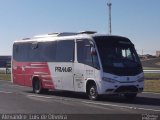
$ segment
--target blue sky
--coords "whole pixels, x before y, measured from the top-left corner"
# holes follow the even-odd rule
[[[15,40],[27,37],[31,37],[38,34],[42,34],[56,32],[61,32],[66,31],[75,32],[85,30],[93,30],[99,33],[108,33],[108,15],[107,0],[0,0],[0,42],[1,40],[0,49],[0,55],[12,55],[12,45]],[[111,0],[113,5],[112,6],[112,34],[125,36],[131,39],[140,54],[143,48],[144,53],[153,53],[157,50],[160,50],[160,0]]]

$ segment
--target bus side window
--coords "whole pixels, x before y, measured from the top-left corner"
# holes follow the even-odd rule
[[[92,46],[91,49],[92,60],[93,64],[96,69],[100,69],[100,67],[97,54],[96,50],[94,46]]]
[[[25,44],[19,43],[15,43],[13,47],[14,52],[13,53],[13,58],[17,61],[22,61],[23,62],[27,60],[25,59],[28,59],[29,43],[23,43]]]
[[[73,62],[74,60],[74,50],[75,44],[74,40],[61,40],[63,41],[59,41],[57,42],[56,57],[56,61],[59,62]]]
[[[18,46],[19,45],[15,44],[13,46],[13,59],[16,60],[18,59],[18,50],[19,52]]]
[[[97,54],[96,56],[92,55],[91,50],[91,45],[89,41],[90,40],[85,39],[83,40],[77,40],[77,59],[79,63],[82,63],[93,67],[97,68],[98,63],[97,65],[98,60],[97,62],[98,58],[97,60]]]
[[[89,65],[89,66],[93,66],[92,63],[92,59],[90,51],[90,44],[88,40],[77,40],[77,59],[79,63],[81,63]]]

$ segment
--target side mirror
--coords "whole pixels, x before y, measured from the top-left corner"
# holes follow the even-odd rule
[[[97,55],[96,49],[93,47],[91,47],[91,55]]]

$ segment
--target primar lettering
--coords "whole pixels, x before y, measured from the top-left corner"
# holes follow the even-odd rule
[[[72,67],[55,67],[55,72],[72,72]]]

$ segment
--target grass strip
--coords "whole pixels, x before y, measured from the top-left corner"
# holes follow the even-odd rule
[[[5,80],[10,81],[11,79],[11,74],[0,74],[0,80]]]
[[[144,91],[147,92],[153,92],[160,93],[160,80],[145,80]]]
[[[144,76],[146,78],[160,78],[160,73],[145,73]]]

